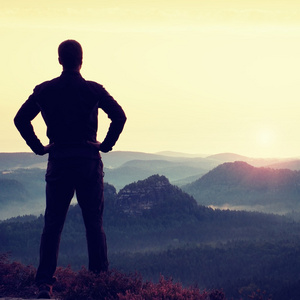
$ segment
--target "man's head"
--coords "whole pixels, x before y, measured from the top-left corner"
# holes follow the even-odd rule
[[[80,70],[80,68],[82,64],[82,48],[80,44],[77,41],[73,40],[66,40],[60,44],[58,50],[59,62],[63,67],[66,70]]]

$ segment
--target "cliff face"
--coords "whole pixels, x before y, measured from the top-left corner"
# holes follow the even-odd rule
[[[118,193],[116,204],[123,212],[130,214],[142,214],[145,210],[149,210],[158,205],[168,202],[173,201],[175,205],[180,199],[184,199],[189,198],[190,202],[195,202],[192,198],[178,188],[170,184],[168,179],[166,177],[157,175],[153,175],[145,180],[136,182],[126,186]]]
[[[121,190],[119,191],[117,199],[117,204],[123,212],[131,214],[141,214],[144,210],[148,210],[152,208],[156,204],[161,201],[163,201],[164,197],[170,189],[171,185],[166,177],[157,175],[154,175],[145,180],[136,182],[126,186]]]

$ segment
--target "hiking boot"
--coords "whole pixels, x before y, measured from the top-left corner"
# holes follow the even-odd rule
[[[41,284],[39,287],[39,292],[37,298],[38,299],[51,299],[52,295],[52,285],[45,284]]]

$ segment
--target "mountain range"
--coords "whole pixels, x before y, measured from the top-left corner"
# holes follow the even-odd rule
[[[180,153],[170,152],[161,152],[156,154],[137,152],[130,152],[114,151],[102,155],[105,166],[104,170],[105,174],[104,180],[119,190],[123,189],[126,185],[145,179],[156,174],[164,176],[174,185],[176,185],[194,197],[198,203],[208,206],[222,208],[269,212],[282,214],[300,210],[298,202],[299,196],[299,177],[300,159],[255,159],[231,153],[224,153],[202,157]],[[47,156],[37,156],[31,153],[0,153],[0,201],[2,208],[0,212],[0,219],[31,213],[39,214],[43,212],[44,204],[44,192],[45,188],[44,175],[47,162]]]
[[[212,155],[196,155],[167,151],[156,153],[150,153],[123,151],[114,151],[107,153],[102,153],[102,157],[104,164],[105,180],[119,189],[132,182],[144,179],[154,174],[158,174],[166,176],[170,182],[179,186],[187,184],[192,182],[199,178],[212,169],[221,164],[226,162],[243,161],[255,167],[259,167],[286,168],[293,170],[300,170],[300,159],[294,158],[283,159],[273,158],[253,158],[231,153],[223,153]],[[14,170],[18,168],[37,168],[46,169],[47,161],[47,156],[38,156],[32,153],[0,153],[0,171]]]

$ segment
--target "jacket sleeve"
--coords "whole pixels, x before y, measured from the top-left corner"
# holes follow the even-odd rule
[[[127,118],[122,108],[106,90],[102,87],[101,101],[99,101],[99,106],[108,116],[111,121],[107,134],[100,146],[100,151],[105,152],[109,152],[117,141],[124,127]]]
[[[35,154],[42,155],[44,154],[44,147],[40,141],[37,137],[32,126],[31,121],[37,116],[40,111],[39,107],[34,100],[34,93],[28,99],[21,107],[17,113],[14,119],[14,123],[16,127],[27,144],[32,150]]]

